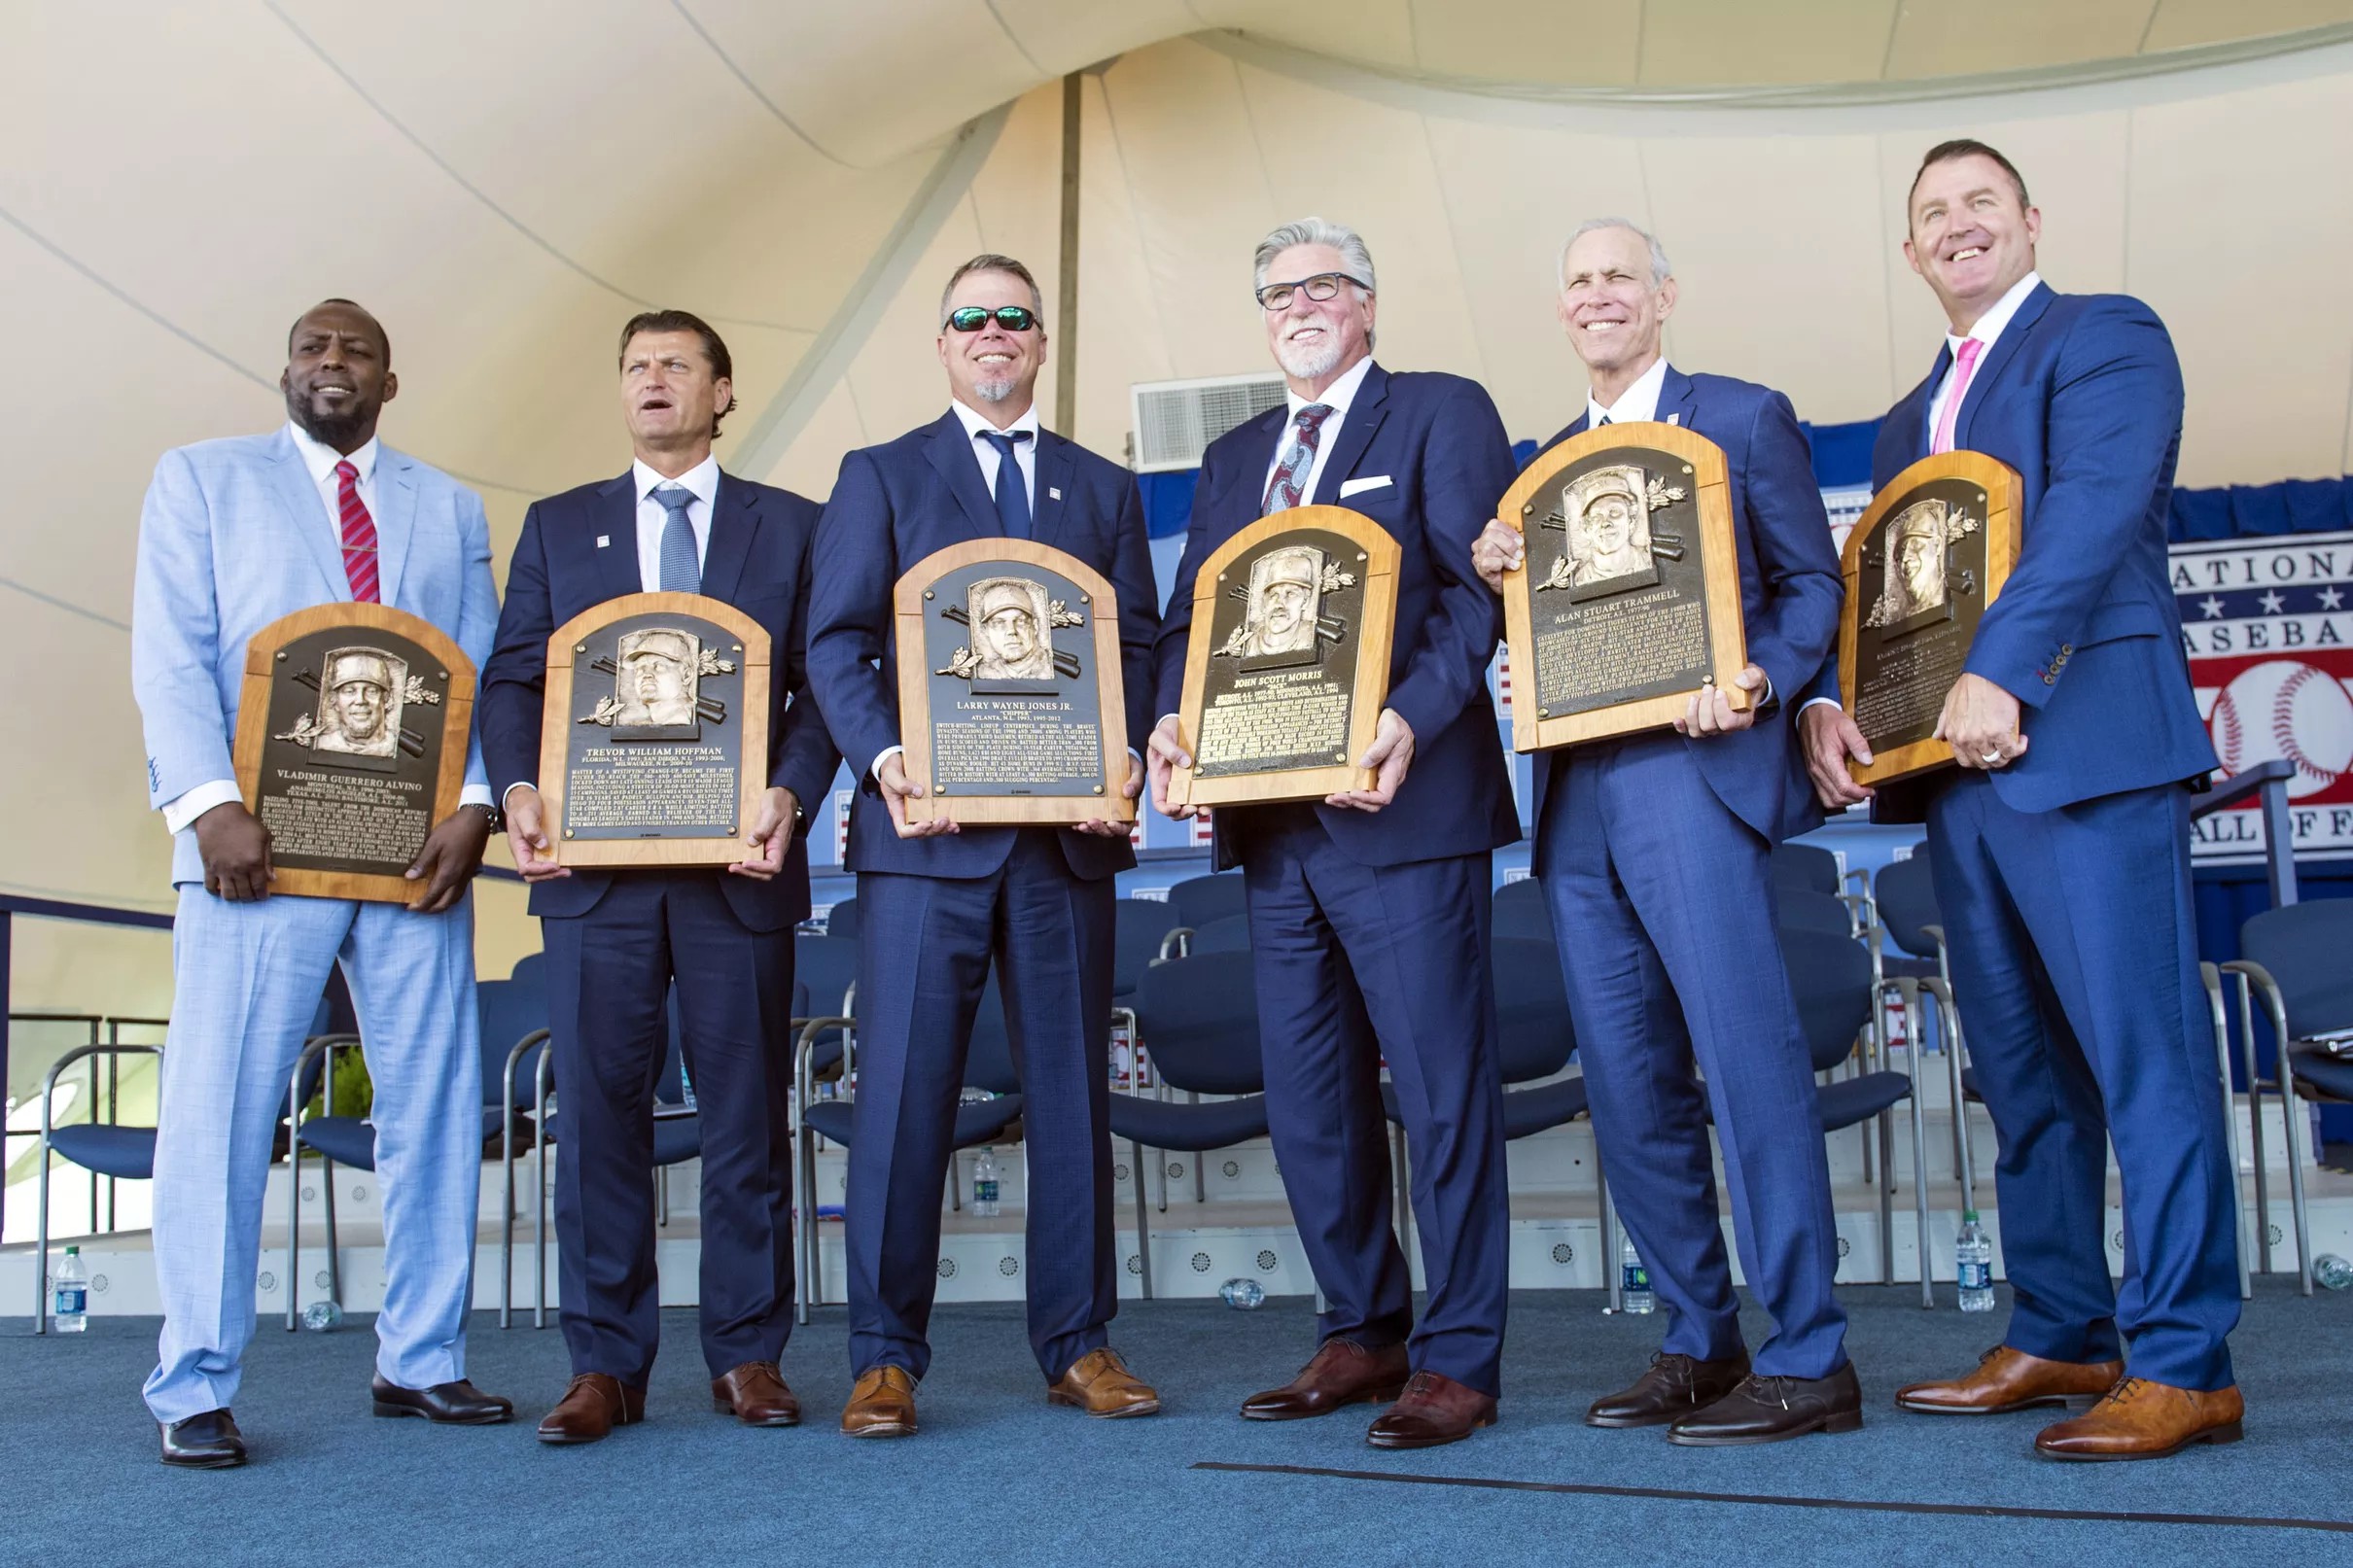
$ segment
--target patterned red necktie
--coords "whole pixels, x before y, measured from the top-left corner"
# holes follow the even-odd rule
[[[344,562],[354,602],[380,603],[377,532],[372,519],[357,491],[358,469],[348,461],[339,461],[334,470],[339,481],[338,506]]]
[[[1296,431],[1270,480],[1262,509],[1268,514],[1294,507],[1302,504],[1307,478],[1313,469],[1321,425],[1334,411],[1330,406],[1317,403],[1302,406],[1294,417]]]

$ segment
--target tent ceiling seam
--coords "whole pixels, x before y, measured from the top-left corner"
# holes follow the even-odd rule
[[[1030,66],[1047,80],[1055,79],[1061,74],[1050,70],[1035,55],[1007,22],[996,0],[983,0],[999,28]]]
[[[129,623],[34,587],[14,577],[0,575],[0,585],[31,599],[123,633],[127,633],[131,630]]]
[[[263,0],[263,5],[300,43],[384,122],[477,202],[544,254],[584,280],[632,304],[648,309],[658,308],[654,301],[635,294],[600,276],[529,226],[474,183],[371,94],[282,8],[277,0]],[[784,324],[714,314],[712,320],[729,325],[805,332],[809,330]]]
[[[1948,106],[1956,100],[2066,92],[2080,88],[2144,83],[2232,66],[2276,62],[2353,43],[2353,23],[2335,23],[2259,38],[2236,39],[2148,54],[1910,81],[1865,80],[1819,84],[1673,87],[1625,87],[1493,81],[1434,72],[1415,72],[1323,54],[1243,29],[1221,28],[1191,35],[1194,41],[1268,70],[1378,101],[1437,97],[1455,100],[1459,110],[1495,109],[1661,112],[1688,119],[1696,111],[1719,111],[1753,117],[1779,111],[1829,111],[1913,105]],[[2335,63],[2306,59],[2298,74],[2330,68]]]
[[[729,52],[689,11],[684,0],[671,0],[673,9],[754,98],[797,139],[821,157],[845,169],[861,170],[870,166],[855,163],[834,153],[820,143],[759,87]]]

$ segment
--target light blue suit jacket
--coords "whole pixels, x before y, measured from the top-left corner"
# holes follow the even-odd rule
[[[145,501],[137,549],[132,634],[132,681],[145,731],[151,805],[158,808],[200,784],[235,778],[232,756],[247,643],[260,628],[296,610],[351,598],[338,540],[293,437],[283,427],[271,435],[212,440],[169,451],[161,458]],[[453,638],[479,671],[490,650],[498,614],[486,518],[477,495],[410,456],[380,444],[375,474],[380,590],[383,604],[420,616]],[[172,875],[175,885],[203,880],[193,828],[175,836]],[[477,737],[470,735],[466,784],[488,787]]]

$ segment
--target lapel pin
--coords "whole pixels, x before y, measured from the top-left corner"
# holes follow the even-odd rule
[[[1058,487],[1049,487],[1049,500],[1058,501],[1062,499],[1062,493]]]
[[[1679,412],[1669,414],[1668,422],[1670,426],[1679,426]]]
[[[596,544],[599,549],[608,547],[610,542],[609,536],[601,535],[596,538]]]

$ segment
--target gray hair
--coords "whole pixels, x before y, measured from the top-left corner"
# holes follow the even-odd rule
[[[1672,275],[1671,264],[1659,240],[1651,233],[1631,221],[1620,217],[1597,217],[1581,223],[1563,247],[1558,267],[1559,285],[1565,289],[1565,265],[1568,253],[1577,240],[1592,232],[1607,229],[1623,229],[1640,238],[1647,247],[1653,289],[1663,284]]]
[[[1264,287],[1271,262],[1286,249],[1307,245],[1326,246],[1340,252],[1345,269],[1359,280],[1365,293],[1377,292],[1374,264],[1363,238],[1352,228],[1314,216],[1276,227],[1259,242],[1254,253],[1253,290]]]

